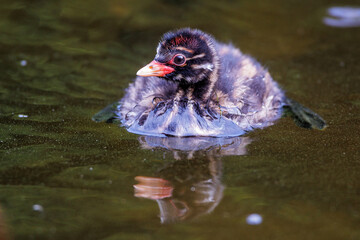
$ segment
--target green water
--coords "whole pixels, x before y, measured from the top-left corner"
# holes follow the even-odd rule
[[[0,0],[0,239],[200,239],[327,239],[360,239],[360,76],[359,55],[360,28],[339,29],[326,26],[321,22],[328,7],[339,5],[354,5],[357,1],[259,1],[191,1],[187,0],[123,1],[80,1]],[[132,134],[113,124],[91,122],[92,115],[110,103],[122,97],[135,72],[154,57],[156,44],[162,34],[168,30],[186,26],[196,27],[212,34],[220,41],[231,42],[264,64],[290,97],[319,113],[329,123],[326,131],[315,131],[299,128],[288,118],[282,119],[274,126],[247,134],[244,138],[238,138],[232,143],[210,145],[201,150],[168,149],[173,145],[166,142],[161,143]],[[160,210],[156,201],[134,196],[135,176],[144,176],[167,180],[174,187],[172,200],[166,202],[192,214],[176,218],[173,223],[162,224]],[[210,179],[216,196],[205,206],[199,206],[196,187]],[[258,225],[247,225],[246,218],[252,212],[262,216],[262,223]]]

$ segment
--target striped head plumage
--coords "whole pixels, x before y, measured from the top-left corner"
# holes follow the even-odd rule
[[[199,30],[187,28],[164,34],[158,45],[155,58],[152,62],[141,69],[137,73],[138,76],[158,76],[173,81],[188,84],[193,84],[206,79],[216,78],[219,61],[214,45],[214,41],[211,36]]]

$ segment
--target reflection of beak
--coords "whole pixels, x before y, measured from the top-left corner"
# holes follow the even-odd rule
[[[138,176],[134,178],[136,179],[135,180],[139,181],[139,184],[134,185],[135,194],[134,192],[135,197],[139,197],[156,200],[171,197],[172,195],[173,188],[170,183],[166,180],[161,178],[146,177],[142,176]]]
[[[174,68],[167,66],[164,64],[153,60],[153,61],[139,70],[138,71],[136,74],[139,76],[147,77],[150,76],[154,76],[163,77],[168,74],[174,71]]]

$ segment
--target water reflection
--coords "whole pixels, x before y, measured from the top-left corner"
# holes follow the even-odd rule
[[[328,9],[328,13],[330,17],[327,17],[323,18],[323,20],[324,24],[329,25],[327,26],[346,28],[351,27],[360,27],[360,8],[358,7],[342,7],[336,6],[338,7],[331,7]]]
[[[156,201],[160,210],[160,218],[162,223],[168,223],[181,221],[195,218],[213,211],[220,202],[223,196],[224,186],[221,182],[222,168],[221,157],[227,155],[242,155],[246,154],[246,147],[252,140],[247,137],[225,138],[197,137],[179,138],[172,137],[164,138],[148,136],[141,136],[139,140],[143,149],[155,149],[160,148],[173,153],[174,161],[166,165],[161,169],[155,173],[155,177],[138,176],[134,179],[138,181],[138,184],[134,185],[135,196],[150,199]]]
[[[138,139],[143,149],[149,149],[160,148],[172,151],[176,160],[184,158],[179,155],[180,153],[184,154],[186,159],[193,159],[196,152],[200,155],[208,155],[215,157],[219,157],[229,155],[246,155],[246,147],[252,140],[248,137],[219,138],[207,137],[187,137],[183,138],[175,137],[165,137],[167,138],[148,136],[142,136]]]
[[[3,240],[9,240],[10,238],[8,231],[8,227],[5,222],[4,216],[1,206],[0,207],[0,239]]]

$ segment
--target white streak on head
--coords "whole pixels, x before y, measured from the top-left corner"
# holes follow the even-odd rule
[[[201,64],[199,65],[195,64],[191,66],[193,69],[206,69],[212,71],[213,71],[214,67],[214,65],[210,63],[203,63],[205,64]]]
[[[186,52],[192,53],[195,51],[181,46],[178,47],[174,48],[177,50],[187,51]]]
[[[205,55],[205,53],[201,53],[201,54],[196,55],[190,58],[185,59],[187,60],[195,59],[199,58],[203,58]]]

